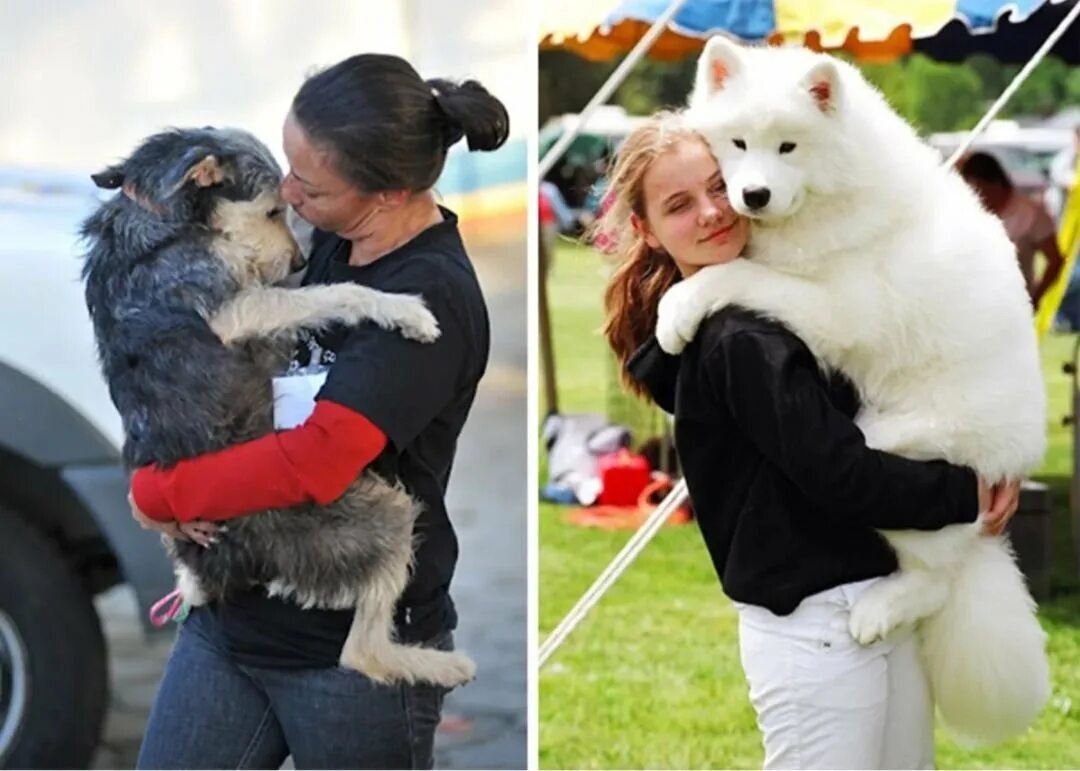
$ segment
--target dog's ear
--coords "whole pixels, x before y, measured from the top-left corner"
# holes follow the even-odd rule
[[[715,36],[708,40],[698,63],[693,97],[692,101],[706,98],[723,89],[730,78],[738,72],[742,64],[742,59],[739,46],[722,36]]]
[[[167,196],[171,196],[190,184],[198,188],[205,188],[220,184],[230,179],[230,171],[225,161],[205,147],[194,147],[186,152],[174,168],[164,187]]]
[[[818,108],[825,114],[831,113],[835,107],[837,102],[839,86],[839,73],[836,66],[831,60],[826,59],[814,65],[801,82],[802,85],[813,99]]]
[[[196,187],[205,188],[225,182],[228,176],[225,166],[215,154],[207,154],[187,169],[177,187],[190,183],[194,183]]]
[[[97,187],[104,189],[115,189],[119,188],[123,185],[125,178],[123,164],[117,164],[109,167],[95,174],[90,177]]]

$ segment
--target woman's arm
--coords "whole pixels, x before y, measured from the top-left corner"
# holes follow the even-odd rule
[[[166,471],[153,466],[138,469],[132,477],[131,490],[134,505],[146,516],[158,522],[230,519],[270,508],[283,508],[309,502],[325,504],[338,498],[365,467],[375,459],[387,444],[386,435],[362,414],[332,401],[320,400],[311,416],[301,426],[180,462]]]
[[[937,529],[949,524],[975,521],[979,511],[977,478],[973,471],[941,461],[917,462],[868,448],[857,426],[830,402],[824,379],[808,349],[794,336],[779,329],[775,332],[742,330],[721,338],[706,358],[705,365],[711,393],[728,408],[752,442],[808,497],[816,514],[839,522],[889,529]]]
[[[1064,267],[1065,261],[1058,246],[1056,234],[1052,234],[1039,243],[1037,247],[1044,255],[1047,262],[1041,278],[1038,284],[1032,292],[1032,301],[1034,306],[1037,310],[1041,299],[1058,278]]]

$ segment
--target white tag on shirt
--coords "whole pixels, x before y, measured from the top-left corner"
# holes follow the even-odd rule
[[[309,374],[297,374],[273,378],[274,418],[275,429],[280,430],[293,428],[303,423],[314,411],[316,396],[326,380],[328,369]]]

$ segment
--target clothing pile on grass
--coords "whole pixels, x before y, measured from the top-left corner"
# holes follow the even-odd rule
[[[659,470],[660,442],[647,442],[652,451],[632,451],[633,437],[629,428],[611,422],[601,414],[548,415],[543,427],[543,437],[548,459],[548,482],[541,488],[541,500],[572,506],[565,515],[566,520],[575,525],[608,529],[637,529],[673,488],[672,477]],[[666,524],[685,524],[693,518],[688,505],[673,512]]]

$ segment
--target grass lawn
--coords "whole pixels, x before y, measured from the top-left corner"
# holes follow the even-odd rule
[[[540,762],[542,768],[761,768],[762,753],[738,658],[735,609],[721,592],[695,526],[664,529],[540,674]],[[1048,635],[1053,677],[1053,700],[1032,730],[1023,737],[990,750],[966,751],[938,733],[938,765],[942,768],[1080,768],[1080,596],[1070,544],[1068,489],[1072,462],[1071,435],[1059,422],[1069,409],[1069,379],[1061,373],[1061,364],[1072,354],[1073,336],[1052,336],[1043,343],[1043,361],[1050,397],[1050,450],[1039,478],[1052,487],[1055,535],[1054,598],[1042,604],[1040,616]],[[557,252],[549,289],[561,411],[604,411],[609,372],[603,339],[598,335],[604,267],[595,252],[564,244]],[[564,523],[562,506],[540,504],[540,610],[541,640],[559,621],[631,535],[574,527]]]

